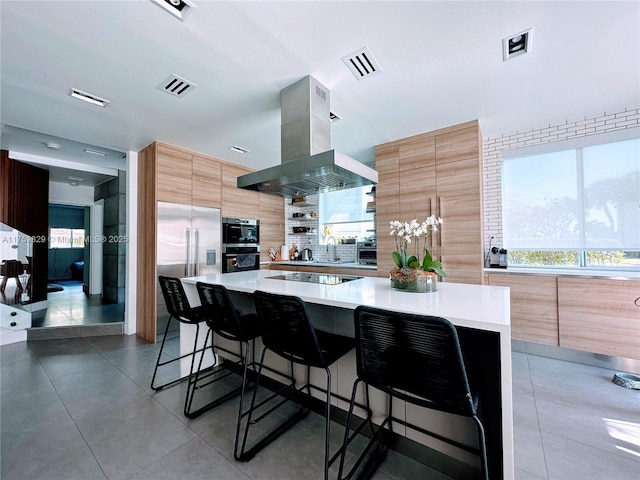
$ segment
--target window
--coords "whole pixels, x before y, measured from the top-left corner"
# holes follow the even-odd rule
[[[372,197],[366,194],[372,190],[371,186],[354,188],[319,194],[319,222],[321,234],[328,230],[337,240],[349,238],[355,238],[362,240],[375,234],[374,213],[367,213],[367,204],[373,201]],[[328,235],[321,236],[320,244],[324,244],[328,240]]]
[[[84,229],[56,228],[51,228],[49,238],[50,248],[54,249],[61,248],[84,248],[85,246]]]
[[[565,150],[504,159],[502,165],[503,239],[510,265],[597,268],[640,268],[640,139],[636,138],[609,143],[582,146]]]

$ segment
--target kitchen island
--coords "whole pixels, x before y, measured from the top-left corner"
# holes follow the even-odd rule
[[[223,285],[230,290],[237,308],[243,313],[255,311],[251,295],[256,290],[299,297],[306,302],[313,322],[317,328],[345,335],[354,336],[353,311],[360,304],[401,312],[441,316],[451,321],[457,327],[465,362],[477,381],[474,387],[478,391],[487,438],[490,478],[514,478],[514,465],[509,288],[502,287],[441,283],[436,292],[420,294],[391,290],[388,279],[371,277],[351,278],[341,283],[315,283],[282,279],[296,272],[260,270],[255,271],[182,278],[187,294],[194,304],[199,304],[195,285],[197,281]],[[476,446],[474,427],[465,419],[427,410],[402,402],[394,402],[394,416],[471,446]],[[477,460],[475,455],[420,433],[398,426],[393,432],[474,465]],[[355,352],[351,351],[332,367],[333,391],[348,398],[355,378]],[[188,353],[193,347],[193,327],[181,325],[181,353]],[[372,395],[373,418],[381,418],[385,403],[383,395]],[[324,376],[312,371],[312,382],[324,387]],[[274,358],[272,366],[285,371],[286,364]],[[335,406],[347,410],[347,404],[338,399]]]

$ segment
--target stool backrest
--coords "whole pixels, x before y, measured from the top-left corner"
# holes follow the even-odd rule
[[[360,305],[354,312],[355,322],[357,376],[367,383],[385,392],[415,404],[447,412],[468,416],[476,414],[470,390],[456,329],[448,320],[439,317],[414,315],[389,311]]]
[[[197,282],[196,286],[202,306],[206,307],[206,312],[205,319],[208,326],[215,332],[225,338],[236,341],[246,339],[239,318],[239,313],[234,307],[228,291],[224,286],[201,282]]]
[[[183,312],[191,308],[183,286],[179,278],[162,276],[159,276],[159,281],[161,289],[167,309],[170,315],[176,318]]]
[[[254,297],[255,307],[262,326],[262,341],[265,346],[279,355],[295,362],[316,367],[326,367],[327,365],[321,351],[315,331],[311,323],[304,301],[297,297],[269,293],[261,291],[254,291]]]

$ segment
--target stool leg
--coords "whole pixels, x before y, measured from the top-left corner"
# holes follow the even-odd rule
[[[166,339],[170,324],[174,317],[170,316],[166,326],[163,338],[159,352],[153,375],[151,382],[151,388],[155,391],[161,390],[165,385],[155,387],[154,384],[158,368],[161,362],[161,358],[165,344]]]

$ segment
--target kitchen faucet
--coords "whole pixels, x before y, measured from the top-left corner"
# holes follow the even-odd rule
[[[340,260],[340,259],[337,255],[337,242],[334,236],[329,236],[327,240],[327,253],[329,253],[329,243],[332,238],[333,240],[334,252],[333,259],[330,258],[330,261],[336,262]]]

